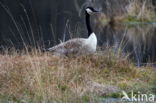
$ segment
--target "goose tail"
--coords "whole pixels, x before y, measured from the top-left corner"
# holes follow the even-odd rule
[[[50,52],[51,52],[55,51],[55,47],[53,47],[45,49],[45,51]]]
[[[53,51],[52,48],[42,48],[41,51],[44,52],[49,52]]]

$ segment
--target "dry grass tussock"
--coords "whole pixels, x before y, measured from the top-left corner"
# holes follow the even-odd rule
[[[152,1],[150,0],[130,0],[129,4],[126,8],[128,16],[136,17],[138,20],[144,20],[142,21],[146,20],[150,20],[149,21],[154,19],[156,15],[155,10],[153,9],[155,9],[153,5],[152,6]]]
[[[155,74],[150,67],[138,68],[131,64],[125,57],[119,56],[115,56],[111,51],[106,51],[102,53],[100,52],[95,53],[95,54],[71,58],[55,56],[48,53],[43,53],[37,50],[35,50],[29,53],[18,53],[15,51],[10,54],[6,53],[0,55],[0,102],[7,102],[9,101],[23,103],[41,103],[39,102],[47,103],[51,102],[56,103],[95,103],[99,101],[98,97],[102,97],[110,96],[115,93],[119,93],[122,89],[127,91],[132,90],[141,90],[148,91],[152,90],[151,87],[154,81]]]

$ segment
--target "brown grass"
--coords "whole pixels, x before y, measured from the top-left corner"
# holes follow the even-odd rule
[[[153,4],[152,6],[152,1],[150,0],[143,0],[145,1],[139,0],[130,0],[129,4],[126,8],[128,16],[136,17],[138,20],[149,20],[149,21],[153,19],[154,17],[155,19],[156,14],[154,8]]]
[[[113,54],[111,50],[103,52],[98,52],[94,54],[90,55],[83,56],[70,58],[51,55],[50,53],[43,53],[37,50],[27,53],[21,52],[23,53],[18,53],[15,51],[11,53],[7,53],[0,54],[0,102],[7,102],[9,101],[23,103],[42,103],[40,102],[47,103],[51,102],[56,103],[94,103],[98,102],[100,97],[104,97],[109,96],[114,93],[119,93],[122,89],[127,91],[132,90],[143,90],[146,92],[151,92],[154,80],[155,74],[152,69],[153,68],[147,67],[138,68],[129,62],[126,57],[121,56]]]

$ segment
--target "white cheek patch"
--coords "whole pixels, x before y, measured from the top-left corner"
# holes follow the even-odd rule
[[[88,14],[92,14],[93,13],[91,9],[87,8],[86,10]]]

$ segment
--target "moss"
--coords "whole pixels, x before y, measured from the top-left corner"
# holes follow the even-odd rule
[[[122,89],[124,89],[124,90],[128,88],[128,86],[127,82],[121,82],[117,84],[119,85],[118,86]]]
[[[63,92],[68,88],[66,85],[58,84],[58,88]]]
[[[90,98],[89,96],[85,95],[86,96],[82,96],[83,101],[85,101],[87,103],[89,102]]]
[[[113,93],[111,94],[107,97],[117,98],[121,98],[121,96],[122,98],[121,93]]]

